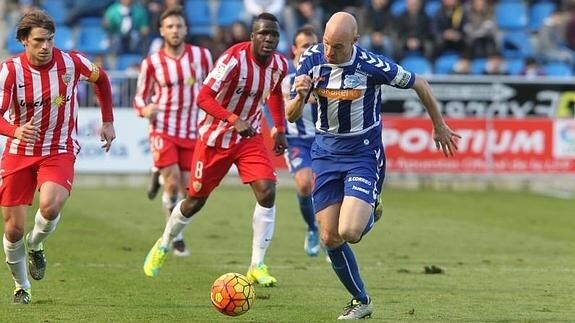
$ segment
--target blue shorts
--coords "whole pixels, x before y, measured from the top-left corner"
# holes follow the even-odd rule
[[[385,177],[385,160],[383,146],[373,149],[360,151],[356,154],[333,154],[315,144],[312,147],[312,167],[315,178],[315,183],[313,193],[313,201],[315,212],[319,211],[333,204],[342,202],[345,196],[352,196],[362,200],[374,207],[380,188],[377,183]]]
[[[288,165],[289,170],[291,174],[295,174],[298,171],[303,168],[307,168],[311,167],[312,163],[311,158],[311,149],[314,139],[313,137],[307,138],[289,138],[288,136],[287,140],[288,144],[288,148],[285,153],[286,164]]]

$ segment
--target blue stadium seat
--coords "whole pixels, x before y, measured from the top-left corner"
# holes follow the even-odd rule
[[[425,1],[424,11],[429,16],[427,17],[433,18],[441,8],[441,1],[433,0],[432,0]]]
[[[524,58],[534,55],[534,50],[531,44],[529,35],[528,31],[524,29],[518,30],[509,30],[504,32],[502,38],[502,48],[501,53],[504,58]]]
[[[142,55],[136,54],[121,54],[117,56],[116,65],[116,70],[126,70],[126,69],[137,65],[138,66],[140,65],[143,59]]]
[[[544,65],[543,64],[543,69],[546,75],[549,76],[571,76],[572,74],[572,67],[569,65],[564,63],[558,62],[552,62]]]
[[[471,63],[470,70],[471,74],[476,75],[482,75],[485,68],[487,60],[486,58],[474,58]]]
[[[84,17],[77,20],[79,21],[75,24],[80,28],[94,26],[102,26],[102,18],[100,17]]]
[[[534,32],[539,30],[545,18],[546,18],[555,10],[557,6],[554,2],[546,1],[540,1],[542,2],[537,2],[531,5],[529,11],[529,29]]]
[[[212,23],[212,16],[209,1],[201,0],[187,0],[185,3],[185,9],[188,21],[188,23],[193,24],[207,25]]]
[[[511,59],[506,59],[505,62],[508,71],[510,75],[520,75],[523,70],[525,66],[525,60],[522,58],[509,58]]]
[[[400,61],[400,65],[409,71],[413,72],[417,74],[433,74],[433,67],[430,61],[426,58],[422,56],[410,56],[404,58]]]
[[[390,7],[390,11],[392,15],[396,17],[401,15],[402,14],[406,11],[406,5],[405,0],[394,0],[391,5]]]
[[[528,21],[527,6],[522,2],[501,2],[495,5],[495,19],[497,26],[503,29],[521,29],[527,27]]]
[[[6,38],[6,48],[9,54],[12,55],[20,53],[24,51],[24,48],[22,44],[16,38],[16,32],[15,28],[13,28],[7,33]]]
[[[242,20],[244,15],[245,15],[245,11],[244,4],[242,0],[220,0],[217,15],[217,24],[221,26],[229,26],[234,22],[238,20]]]
[[[110,43],[107,32],[103,28],[99,26],[86,26],[88,27],[81,28],[78,37],[77,49],[81,52],[88,55],[103,54],[109,49]]]
[[[458,60],[460,55],[456,54],[444,54],[436,58],[434,66],[434,72],[437,74],[451,74],[453,71],[453,67]]]
[[[44,0],[42,4],[42,8],[53,18],[56,24],[63,24],[66,17],[67,10],[65,0]],[[97,1],[99,0],[94,0]]]
[[[75,48],[76,43],[74,33],[71,28],[70,28],[65,25],[57,25],[54,39],[54,43],[55,47],[65,51],[69,51]]]

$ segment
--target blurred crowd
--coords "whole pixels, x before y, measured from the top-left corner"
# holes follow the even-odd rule
[[[136,66],[140,59],[162,46],[157,27],[160,13],[169,6],[181,5],[186,9],[189,28],[189,42],[210,48],[215,58],[232,44],[249,39],[251,19],[264,11],[272,13],[279,18],[282,30],[282,39],[278,49],[286,54],[290,52],[291,39],[297,28],[305,24],[314,25],[320,35],[327,18],[334,12],[344,10],[358,17],[361,46],[388,56],[417,73],[515,75],[539,76],[547,74],[556,75],[572,75],[575,62],[575,0],[306,0],[27,0],[7,0],[0,3],[0,13],[6,26],[7,54],[14,54],[15,49],[8,44],[14,36],[12,28],[22,12],[33,6],[45,8],[57,21],[57,36],[60,31],[71,30],[69,38],[74,38],[73,48],[83,51],[93,59],[111,69],[124,69]],[[100,47],[93,48],[98,39],[98,30],[104,33],[105,43]],[[82,31],[90,29],[88,36],[82,36]],[[87,46],[83,47],[82,37],[87,38]],[[132,58],[119,64],[126,57]]]

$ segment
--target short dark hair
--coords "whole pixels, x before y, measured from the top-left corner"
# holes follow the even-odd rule
[[[303,34],[307,36],[316,36],[317,38],[316,27],[310,24],[306,24],[297,29],[297,30],[294,35],[292,40],[292,44],[295,45],[296,43],[296,38],[301,34]]]
[[[51,33],[55,33],[55,25],[54,21],[45,11],[38,9],[32,9],[24,14],[19,21],[16,31],[16,39],[20,41],[25,40],[29,36],[32,29],[35,28],[42,28],[47,30],[51,32]]]
[[[167,17],[174,16],[179,16],[185,19],[183,20],[186,21],[183,7],[179,5],[165,9],[161,14],[158,21],[158,29],[162,24],[162,23]]]
[[[258,20],[266,20],[273,21],[279,24],[279,21],[276,16],[270,13],[266,12],[259,14],[254,20],[254,22]]]

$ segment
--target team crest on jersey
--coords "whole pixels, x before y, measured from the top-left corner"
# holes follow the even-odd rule
[[[57,108],[63,107],[66,101],[66,99],[63,95],[59,95],[55,97],[54,98],[52,104],[54,106],[59,107]]]
[[[64,84],[68,85],[68,84],[71,80],[72,79],[72,75],[70,73],[66,73],[61,76],[61,78]]]
[[[362,79],[359,75],[353,74],[351,75],[347,75],[345,76],[343,84],[344,88],[356,88],[363,84]]]
[[[190,86],[194,85],[196,81],[194,77],[190,77],[186,80],[186,84],[189,86]]]
[[[226,65],[224,64],[219,64],[216,69],[216,73],[214,74],[214,78],[218,79],[222,79],[224,77],[226,69]]]
[[[202,183],[199,181],[193,181],[192,186],[192,187],[195,192],[199,192],[200,191],[202,187]]]

